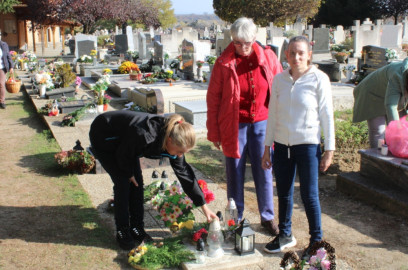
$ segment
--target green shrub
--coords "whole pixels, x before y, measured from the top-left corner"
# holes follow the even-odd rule
[[[368,127],[366,121],[358,123],[352,123],[352,110],[347,110],[345,111],[337,111],[334,116],[335,120],[335,128],[336,148],[341,151],[342,149],[346,150],[347,149],[362,149],[367,148],[369,142],[368,137]]]

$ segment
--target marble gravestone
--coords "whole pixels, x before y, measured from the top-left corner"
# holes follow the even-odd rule
[[[184,79],[190,80],[194,80],[194,69],[193,71],[194,63],[194,47],[193,43],[184,39],[182,43],[182,57],[183,67]]]
[[[139,32],[138,35],[139,54],[139,58],[142,59],[146,59],[147,57],[146,41],[146,37],[144,33],[143,32]]]
[[[362,57],[359,67],[363,70],[365,74],[369,74],[377,69],[382,67],[388,64],[388,62],[385,56],[386,50],[385,48],[374,46],[368,45],[370,46],[364,46],[363,49]]]
[[[92,50],[96,50],[95,46],[93,41],[88,40],[84,40],[82,41],[78,41],[77,44],[77,49],[79,57],[83,56],[84,55],[90,55],[91,51]]]
[[[313,39],[315,43],[313,46],[313,53],[329,53],[329,48],[330,42],[329,44],[330,39],[329,30],[328,28],[314,28],[313,31]]]
[[[128,38],[127,34],[117,35],[115,37],[115,48],[116,54],[126,54],[127,50],[129,49],[128,46]]]
[[[89,35],[79,34],[75,36],[75,58],[79,58],[84,55],[90,55],[91,51],[92,50],[96,50],[97,48],[97,37],[95,36]]]
[[[154,44],[154,60],[156,63],[156,65],[162,66],[164,63],[164,55],[163,46],[159,41],[155,41]]]

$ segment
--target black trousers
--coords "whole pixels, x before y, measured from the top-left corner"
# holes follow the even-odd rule
[[[144,227],[144,207],[143,178],[139,159],[137,159],[133,167],[134,175],[139,187],[136,187],[131,181],[130,183],[129,178],[123,175],[120,170],[114,153],[109,152],[105,152],[93,144],[92,147],[93,151],[96,157],[100,162],[102,166],[110,176],[114,184],[113,190],[114,194],[115,223],[118,230],[125,227]]]

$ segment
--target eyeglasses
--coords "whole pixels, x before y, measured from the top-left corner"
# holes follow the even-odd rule
[[[244,46],[246,47],[250,47],[253,43],[253,41],[249,42],[242,42],[233,40],[233,44],[237,46],[244,47]]]

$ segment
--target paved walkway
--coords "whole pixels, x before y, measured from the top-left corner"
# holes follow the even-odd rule
[[[270,255],[263,252],[263,248],[271,239],[268,233],[259,225],[260,219],[258,213],[246,211],[244,215],[250,222],[252,227],[256,232],[256,249],[263,255],[263,259],[257,256],[255,262],[248,257],[242,257],[236,256],[226,264],[217,263],[217,269],[279,269],[279,264],[283,254]],[[112,197],[112,183],[108,174],[85,174],[77,176],[80,182],[89,195],[94,206],[98,211],[103,219],[112,229],[112,233],[114,233],[114,225],[112,215],[106,212],[107,201]],[[55,117],[44,116],[44,119],[51,131],[55,139],[63,150],[67,150],[72,148],[77,140],[80,140],[84,148],[89,146],[89,139],[88,137],[89,127],[95,115],[90,115],[76,124],[75,127],[61,127],[60,125],[63,115]],[[169,230],[155,219],[156,212],[147,207],[145,221],[147,229],[154,238],[158,238],[170,235]],[[205,179],[209,184],[209,189],[214,192],[216,200],[209,205],[214,212],[219,211],[223,212],[227,201],[226,191],[208,180],[198,171],[196,171],[198,179]],[[170,166],[166,164],[159,166],[158,161],[154,161],[142,159],[143,172],[145,184],[151,183],[151,172],[155,169],[160,172],[164,170],[168,172],[170,180],[175,180],[176,178]],[[30,82],[28,78],[23,78],[23,82],[26,87],[26,90],[37,110],[50,100],[41,99],[32,91]],[[352,86],[343,84],[333,84],[333,90],[334,100],[341,95],[349,96],[352,101]],[[204,215],[198,210],[196,210],[196,218],[200,223],[205,221]],[[121,109],[121,104],[116,104],[112,102],[109,110]],[[351,269],[339,260],[338,260],[338,269]],[[348,104],[338,104],[337,108],[343,106],[350,109],[350,102],[345,102]],[[80,96],[89,94],[88,90],[81,90]],[[188,267],[185,269],[198,269],[195,267]],[[249,204],[256,204],[256,202],[249,202]],[[275,197],[275,202],[277,207],[277,201]],[[211,268],[216,267],[213,264]]]

